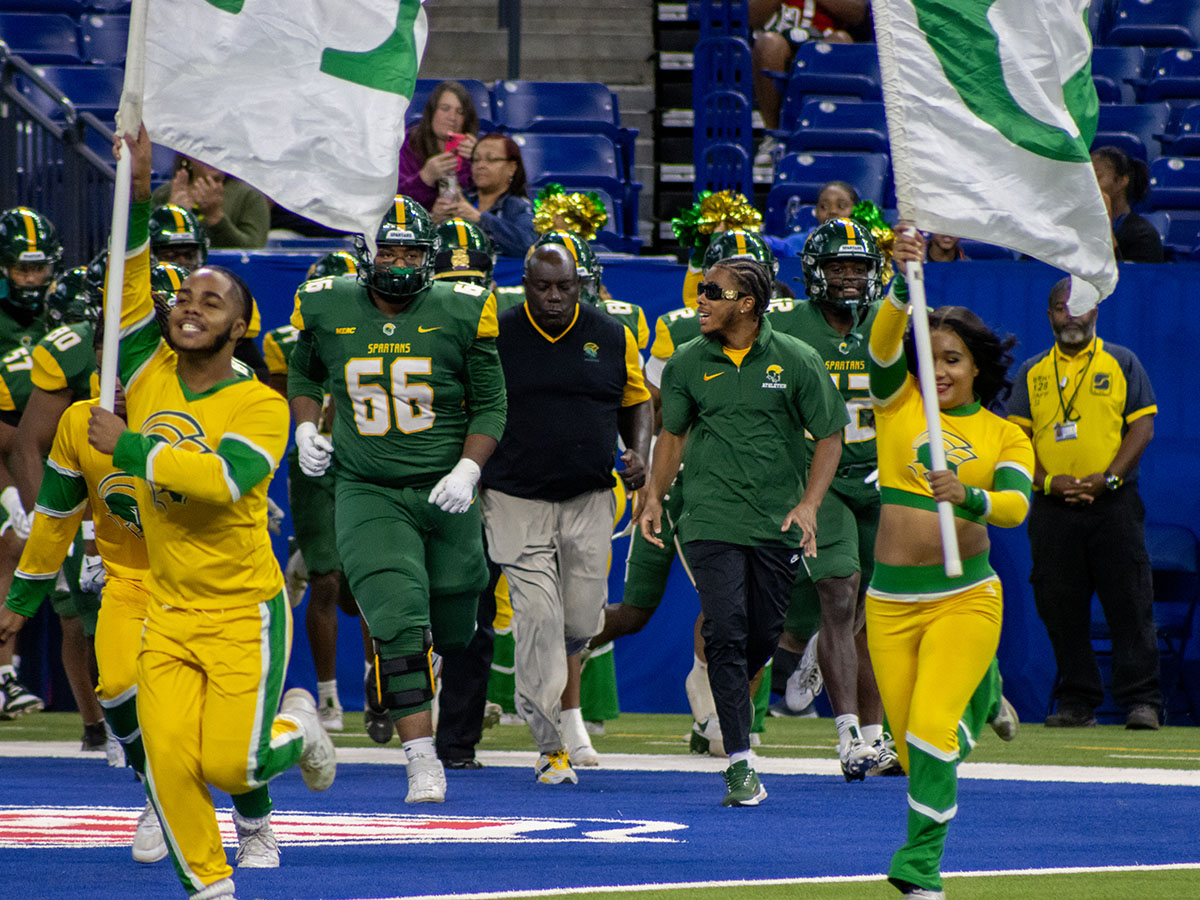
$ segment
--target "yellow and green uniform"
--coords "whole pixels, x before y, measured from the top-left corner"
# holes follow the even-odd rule
[[[15,428],[19,423],[20,417],[26,407],[32,388],[31,374],[33,367],[33,360],[29,347],[18,346],[9,349],[0,359],[0,420]]]
[[[985,553],[963,560],[963,576],[946,577],[941,566],[901,566],[876,564],[866,600],[868,644],[887,718],[895,735],[901,763],[909,774],[908,841],[892,858],[889,877],[932,890],[941,889],[940,866],[948,823],[957,811],[957,763],[967,755],[977,730],[999,709],[1000,681],[995,661],[1002,616],[1002,590]],[[898,277],[875,319],[870,338],[870,385],[876,416],[876,437],[882,502],[937,512],[926,476],[931,466],[927,426],[919,385],[908,369],[902,340],[907,325],[906,288]],[[1033,456],[1031,444],[1017,426],[984,409],[976,402],[940,413],[947,464],[967,489],[965,503],[954,508],[955,515],[973,522],[1016,527],[1028,512]],[[959,724],[965,726],[966,745],[959,736]]]
[[[111,457],[96,450],[87,442],[88,417],[98,400],[76,402],[64,412],[57,429],[37,499],[31,533],[10,587],[6,606],[31,617],[53,587],[60,568],[72,550],[86,508],[90,505],[95,523],[95,542],[107,573],[95,634],[95,650],[99,679],[98,696],[112,730],[124,745],[128,763],[140,774],[144,773],[144,753],[138,728],[136,660],[149,599],[143,583],[148,564],[134,477],[116,468]]]
[[[94,328],[88,321],[61,326],[46,334],[32,350],[33,367],[31,375],[34,386],[50,394],[68,389],[75,400],[86,399],[98,394],[98,383],[96,354],[94,346]]]
[[[47,331],[43,316],[34,317],[28,324],[24,324],[12,317],[6,309],[0,303],[0,355],[16,347],[31,349]],[[0,279],[0,296],[7,296],[7,283],[6,279]]]
[[[496,300],[490,291],[468,283],[434,282],[419,292],[404,311],[389,317],[372,303],[366,288],[350,276],[309,281],[298,289],[292,323],[301,333],[289,367],[289,397],[306,396],[320,403],[327,387],[335,403],[332,469],[336,475],[337,545],[342,567],[386,666],[402,670],[383,679],[385,698],[397,718],[429,707],[428,675],[412,661],[428,651],[430,640],[448,650],[465,645],[474,631],[478,594],[488,582],[478,504],[459,516],[446,513],[428,502],[429,490],[459,461],[467,434],[483,434],[499,440],[504,432],[506,404],[504,379],[496,349]],[[393,549],[386,565],[380,565],[379,546]]]
[[[138,712],[146,753],[147,789],[161,819],[169,852],[183,885],[191,894],[232,874],[222,847],[208,783],[235,796],[250,793],[296,762],[302,750],[302,734],[292,721],[276,718],[291,642],[291,615],[267,529],[267,486],[287,444],[287,406],[280,394],[241,372],[201,393],[192,392],[178,376],[177,357],[160,334],[150,290],[149,203],[132,203],[121,320],[119,371],[126,397],[129,428],[118,440],[112,462],[137,478],[137,504],[146,538],[148,611],[137,668]]]

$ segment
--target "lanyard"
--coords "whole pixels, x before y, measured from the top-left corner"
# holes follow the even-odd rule
[[[1064,422],[1074,422],[1080,420],[1080,415],[1074,412],[1074,403],[1081,388],[1095,355],[1094,343],[1092,349],[1089,353],[1088,360],[1080,374],[1079,380],[1069,401],[1064,399],[1063,390],[1065,383],[1065,378],[1059,376],[1059,372],[1057,360],[1057,348],[1054,352],[1054,358],[1055,382]]]

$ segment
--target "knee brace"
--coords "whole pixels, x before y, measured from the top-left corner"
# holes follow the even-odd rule
[[[428,709],[434,696],[431,652],[432,646],[432,631],[426,627],[423,634],[422,651],[413,654],[385,657],[383,643],[377,639],[373,640],[375,654],[374,667],[374,680],[370,688],[381,706],[389,710],[393,718],[398,718]]]

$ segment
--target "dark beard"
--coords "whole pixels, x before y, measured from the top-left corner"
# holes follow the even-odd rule
[[[172,346],[178,353],[200,357],[211,357],[217,355],[228,344],[232,341],[232,325],[224,333],[216,336],[208,345],[197,348],[185,350],[181,350]],[[172,344],[168,339],[168,345]]]

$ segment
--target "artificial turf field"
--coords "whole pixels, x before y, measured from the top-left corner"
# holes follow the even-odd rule
[[[834,729],[830,720],[770,719],[758,767],[771,797],[757,809],[721,809],[720,761],[686,754],[687,717],[623,715],[593,740],[606,762],[600,769],[581,769],[579,786],[543,786],[532,780],[533,748],[524,727],[502,726],[486,731],[479,755],[489,766],[480,772],[450,772],[448,802],[440,806],[406,807],[398,744],[378,748],[361,733],[359,717],[348,713],[336,785],[323,795],[308,794],[294,771],[271,783],[284,864],[279,870],[235,872],[239,897],[356,900],[408,897],[603,895],[687,900],[805,898],[837,900],[899,897],[881,876],[904,831],[905,778],[878,778],[847,785],[837,771]],[[952,824],[945,863],[947,895],[958,900],[1001,898],[1200,898],[1200,731],[1191,727],[1132,733],[1111,725],[1082,730],[1055,730],[1026,725],[1011,745],[987,735],[961,770],[959,815]],[[127,847],[142,799],[128,773],[105,766],[100,754],[78,754],[79,719],[75,715],[42,713],[0,725],[0,860],[7,875],[0,884],[0,898],[129,900],[184,896],[167,861],[141,867],[130,860]]]

